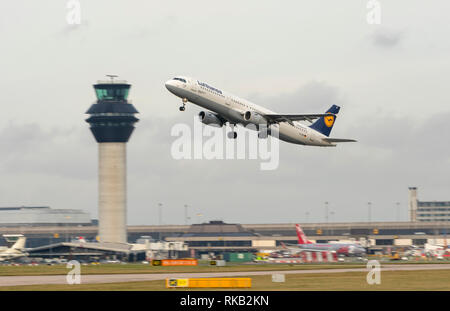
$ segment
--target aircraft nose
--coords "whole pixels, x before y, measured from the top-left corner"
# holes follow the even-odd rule
[[[174,90],[175,87],[174,82],[173,80],[169,80],[165,82],[165,84],[166,88],[170,91]]]

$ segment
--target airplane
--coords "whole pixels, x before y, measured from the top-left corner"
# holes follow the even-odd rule
[[[14,238],[15,242],[11,247],[6,249],[0,250],[0,262],[2,261],[6,261],[19,258],[24,257],[28,255],[25,251],[24,253],[26,238],[26,237],[22,235],[9,235],[6,237],[10,238]]]
[[[448,246],[447,241],[445,236],[443,243],[436,243],[436,241],[433,241],[433,243],[426,243],[424,244],[423,253],[428,255],[436,257],[443,260],[443,256],[448,257],[449,257],[450,253],[450,249]]]
[[[188,102],[193,103],[208,110],[199,112],[199,118],[202,123],[212,126],[221,127],[228,122],[233,130],[226,135],[231,139],[237,139],[237,134],[234,130],[235,124],[241,124],[245,126],[251,124],[256,126],[259,138],[267,138],[267,135],[273,135],[277,130],[279,139],[291,143],[305,145],[327,147],[335,147],[336,143],[345,142],[357,142],[352,139],[330,138],[330,134],[340,109],[338,105],[332,105],[324,114],[279,114],[219,89],[208,84],[195,79],[183,76],[178,76],[165,83],[166,88],[172,93],[178,97],[182,98],[182,106],[178,109],[185,112],[185,106]],[[306,126],[298,121],[308,121],[312,125]],[[271,125],[280,125],[278,130],[271,128]]]
[[[308,239],[301,228],[299,224],[296,224],[296,229],[298,240],[298,244],[295,246],[297,250],[304,251],[334,251],[338,254],[349,256],[359,256],[365,254],[366,252],[365,248],[355,243],[314,243],[308,240]]]

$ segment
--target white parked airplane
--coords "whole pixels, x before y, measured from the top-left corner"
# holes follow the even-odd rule
[[[204,124],[221,127],[228,122],[232,127],[237,124],[241,124],[245,126],[253,124],[259,132],[258,137],[264,138],[271,134],[271,125],[278,124],[279,126],[278,132],[279,138],[284,141],[296,144],[328,147],[335,146],[339,142],[356,142],[352,139],[328,138],[336,119],[336,116],[340,110],[339,106],[333,105],[325,114],[278,114],[245,100],[195,79],[182,76],[178,76],[165,83],[166,88],[172,93],[182,99],[182,105],[179,110],[184,112],[186,103],[190,102],[200,106],[211,111],[201,111],[199,114],[200,121]],[[228,134],[228,137],[235,139],[237,134],[234,130]],[[297,121],[310,121],[311,125],[307,126]]]
[[[26,237],[22,235],[4,235],[5,239],[6,238],[14,239],[15,242],[11,247],[4,250],[0,251],[0,262],[3,261],[15,259],[22,257],[27,256],[27,253],[24,252],[25,247]]]

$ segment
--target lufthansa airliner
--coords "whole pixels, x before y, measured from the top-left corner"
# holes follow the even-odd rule
[[[303,145],[322,146],[327,147],[334,146],[340,142],[356,142],[352,139],[329,138],[330,134],[340,108],[337,104],[332,106],[324,114],[279,114],[257,105],[249,101],[226,92],[209,84],[196,79],[183,76],[178,76],[165,83],[166,88],[172,93],[182,99],[182,104],[179,109],[184,112],[186,103],[193,103],[207,110],[199,112],[199,119],[203,124],[221,127],[228,122],[232,128],[239,123],[245,126],[250,124],[254,125],[254,128],[259,131],[258,136],[264,138],[274,133],[275,129],[272,125],[279,125],[277,132],[279,139],[291,143]],[[236,139],[238,134],[234,130],[227,134],[229,138]],[[309,126],[298,121],[307,121],[311,123]]]

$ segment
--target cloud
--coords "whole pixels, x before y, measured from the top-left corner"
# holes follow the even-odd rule
[[[375,46],[383,48],[392,48],[399,45],[404,38],[404,32],[399,31],[389,30],[384,29],[382,30],[377,30],[373,32],[370,36],[370,39]]]
[[[410,157],[416,157],[418,152],[422,157],[433,158],[437,157],[441,159],[448,157],[450,153],[450,144],[441,144],[439,142],[450,138],[447,128],[447,123],[450,116],[450,112],[444,112],[433,115],[422,122],[418,122],[406,116],[396,117],[385,115],[373,116],[364,118],[364,121],[352,125],[349,131],[357,132],[361,142],[368,144],[373,148],[406,153],[410,153]],[[440,133],[437,138],[436,133]],[[438,152],[429,152],[433,150]]]
[[[261,105],[280,113],[289,113],[302,112],[306,113],[311,112],[316,112],[319,110],[325,110],[334,104],[339,106],[343,105],[344,101],[343,97],[338,88],[330,85],[328,83],[321,81],[311,81],[297,88],[294,92],[283,93],[271,96],[265,96],[258,94],[254,94],[250,96],[251,100],[259,105]]]
[[[0,166],[0,170],[3,174],[20,175],[25,177],[29,174],[46,176],[50,175],[70,179],[87,179],[93,176],[92,172],[81,169],[82,167],[93,168],[86,156],[89,149],[88,134],[88,129],[69,127],[65,128],[61,127],[55,127],[49,130],[45,130],[39,125],[35,123],[18,124],[14,123],[10,123],[9,125],[0,130],[0,140],[2,144],[0,155],[2,162]]]

